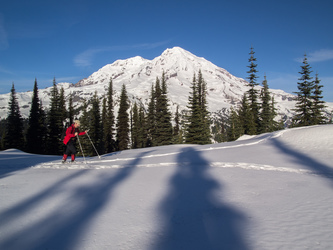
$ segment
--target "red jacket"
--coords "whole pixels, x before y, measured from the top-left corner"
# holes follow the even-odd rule
[[[71,138],[75,137],[75,128],[73,123],[71,126],[70,125],[66,131],[66,136],[64,138],[63,143],[67,145],[67,144]],[[85,130],[84,132],[79,132],[78,130],[76,131],[80,133],[77,135],[82,135],[86,134]]]

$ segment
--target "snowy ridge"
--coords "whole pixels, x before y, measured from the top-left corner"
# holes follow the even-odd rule
[[[101,68],[87,78],[80,80],[77,84],[67,83],[58,83],[58,88],[63,87],[65,91],[65,96],[73,95],[74,106],[81,106],[84,98],[91,98],[96,91],[98,95],[101,99],[106,92],[110,79],[113,80],[115,112],[118,110],[118,103],[122,85],[125,84],[131,102],[137,102],[142,103],[147,106],[152,84],[155,84],[156,78],[160,78],[164,72],[167,79],[168,89],[168,96],[172,112],[174,113],[178,104],[181,110],[186,109],[190,88],[194,74],[198,74],[200,69],[207,84],[207,88],[208,92],[207,97],[209,111],[213,113],[223,113],[232,106],[239,104],[243,95],[248,89],[247,83],[244,79],[234,76],[224,69],[215,65],[204,58],[195,55],[179,47],[175,47],[170,49],[166,49],[161,55],[152,60],[148,60],[138,56],[124,60],[118,60]],[[280,117],[285,116],[290,117],[295,104],[294,95],[285,92],[281,90],[271,89],[276,105]],[[32,97],[32,91],[28,92],[17,93],[17,96],[22,116],[27,118],[30,111],[30,105]],[[0,117],[7,117],[8,105],[10,94],[0,95]],[[42,101],[44,107],[48,108],[50,103],[50,97],[51,87],[39,90],[39,96]],[[327,103],[329,113],[333,109],[333,103]]]

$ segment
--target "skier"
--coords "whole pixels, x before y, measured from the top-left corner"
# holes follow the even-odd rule
[[[75,120],[73,124],[71,126],[70,125],[66,131],[66,135],[64,138],[63,142],[66,146],[66,148],[65,152],[63,156],[62,163],[65,163],[67,158],[70,153],[71,155],[71,161],[72,163],[75,162],[76,146],[76,136],[85,135],[87,132],[87,130],[83,132],[80,132],[79,130],[80,122],[79,120]]]

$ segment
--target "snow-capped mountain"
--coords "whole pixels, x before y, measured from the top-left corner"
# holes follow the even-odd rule
[[[171,49],[167,49],[159,56],[152,60],[148,60],[138,56],[124,60],[118,60],[111,64],[105,66],[87,78],[80,80],[77,84],[67,83],[59,83],[58,87],[64,87],[66,97],[73,94],[75,106],[81,105],[83,99],[89,98],[97,91],[98,96],[102,97],[106,92],[110,79],[112,78],[115,95],[115,105],[117,105],[118,99],[122,85],[125,84],[131,102],[137,101],[147,105],[152,84],[155,84],[157,77],[161,78],[163,71],[167,79],[168,91],[168,97],[170,101],[172,111],[174,112],[178,104],[181,110],[185,109],[188,102],[188,97],[191,90],[190,87],[194,76],[201,70],[203,77],[207,84],[207,88],[208,92],[207,96],[209,111],[213,113],[223,112],[230,107],[239,103],[244,93],[248,90],[247,83],[245,80],[234,76],[224,69],[217,66],[202,57],[198,57],[187,51],[179,47],[175,47]],[[271,89],[280,116],[291,117],[291,109],[295,106],[294,96],[281,90],[277,90]],[[17,93],[21,113],[25,118],[29,115],[32,92]],[[0,117],[5,118],[7,114],[10,94],[0,95]],[[39,89],[39,96],[43,103],[44,107],[48,108],[51,87],[44,89]]]

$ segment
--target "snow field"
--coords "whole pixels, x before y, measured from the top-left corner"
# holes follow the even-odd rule
[[[33,155],[15,150],[0,151],[0,249],[177,249],[329,249],[333,247],[332,229],[333,223],[332,202],[333,166],[332,157],[333,125],[327,125],[280,131],[247,138],[234,142],[202,146],[192,145],[175,145],[124,151],[87,159],[87,164],[80,162],[76,164],[60,164],[61,157]]]

